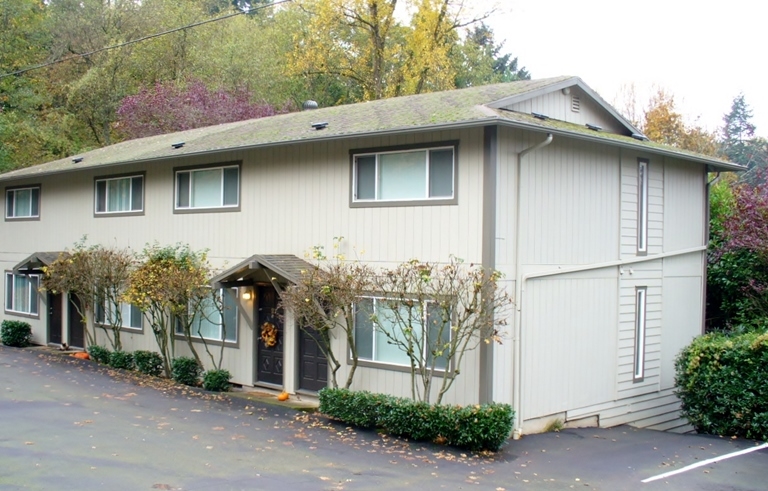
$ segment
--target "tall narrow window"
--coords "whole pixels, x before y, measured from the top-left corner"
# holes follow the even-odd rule
[[[633,380],[637,381],[642,381],[644,377],[645,345],[646,331],[646,307],[647,287],[638,287],[636,290],[636,306],[635,329],[634,358]]]
[[[95,210],[96,214],[134,213],[143,211],[143,176],[130,176],[124,177],[98,179],[95,182]]]
[[[6,189],[5,219],[32,220],[39,219],[40,215],[39,211],[40,207],[40,186]]]
[[[638,254],[647,254],[648,230],[648,161],[643,159],[638,159],[638,220],[637,243],[637,248]]]

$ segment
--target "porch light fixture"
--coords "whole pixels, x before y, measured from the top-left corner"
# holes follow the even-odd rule
[[[247,301],[251,300],[253,297],[252,291],[250,289],[246,288],[242,293],[242,299],[246,300]]]

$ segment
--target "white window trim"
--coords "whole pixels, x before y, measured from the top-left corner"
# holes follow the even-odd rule
[[[12,272],[6,272],[4,278],[4,288],[6,289],[5,296],[3,300],[4,304],[4,310],[6,313],[28,317],[38,318],[40,310],[39,305],[40,296],[39,291],[36,297],[38,302],[32,302],[32,290],[33,286],[30,281],[28,284],[27,292],[30,308],[30,312],[18,311],[8,307],[8,296],[11,295],[11,306],[15,305],[15,296],[14,298],[15,287],[7,291],[8,277],[13,277],[13,283],[15,283],[15,277],[22,276],[29,278],[37,278],[38,288],[40,284],[40,275],[23,275],[15,274]],[[34,312],[31,311],[34,308]]]
[[[41,185],[31,185],[27,186],[10,188],[6,188],[6,192],[4,197],[5,219],[10,221],[19,220],[17,221],[32,220],[39,220],[40,216],[41,202]],[[10,215],[8,207],[8,197],[12,192],[14,195],[14,212],[17,207],[15,194],[20,191],[25,191],[27,190],[37,190],[38,194],[37,203],[37,214],[33,215],[17,216],[19,215]]]
[[[646,327],[647,305],[647,287],[636,287],[636,294],[635,324],[634,343],[633,381],[640,382],[644,380],[645,362]]]
[[[649,188],[649,161],[645,159],[638,159],[638,213],[637,246],[637,251],[639,255],[647,254],[648,250],[648,216],[649,206],[648,202]]]
[[[458,142],[445,142],[437,144],[412,145],[390,149],[366,149],[351,152],[351,205],[359,207],[378,206],[430,205],[447,204],[455,204],[457,198]],[[426,151],[425,171],[426,177],[424,197],[417,198],[383,199],[376,197],[372,199],[361,199],[357,198],[358,182],[358,158],[375,156],[374,192],[377,196],[379,192],[379,156],[389,154],[408,153]],[[452,186],[452,196],[429,197],[430,177],[430,163],[429,158],[430,152],[437,150],[451,150],[453,155],[451,180]]]
[[[240,209],[241,203],[242,169],[239,163],[229,164],[174,169],[174,212],[189,213],[217,210],[226,211],[236,211]],[[191,204],[192,198],[192,176],[195,172],[210,171],[213,170],[221,170],[220,194],[221,200],[221,204],[216,206],[197,207],[190,205],[185,207],[179,206],[179,175],[183,173],[190,174],[188,194]],[[231,168],[237,169],[237,204],[224,205],[224,169],[229,169]]]
[[[113,177],[99,178],[95,179],[94,186],[94,213],[99,216],[108,215],[142,214],[144,212],[145,190],[145,179],[143,174],[134,174],[136,175],[117,176]],[[142,178],[141,207],[137,210],[132,209],[121,211],[98,211],[98,204],[99,199],[98,192],[98,185],[101,181],[107,183],[105,190],[105,206],[108,207],[109,198],[108,195],[108,181],[125,180],[129,180],[131,189],[130,194],[130,207],[133,207],[133,178]]]
[[[402,368],[410,370],[410,363],[406,363],[402,364],[398,363],[382,361],[371,358],[362,358],[358,351],[358,361],[363,362],[370,366],[391,367]],[[359,298],[363,299],[370,299],[374,300],[374,305],[379,301],[395,301],[398,299],[382,296],[367,295]],[[372,353],[376,354],[376,333],[379,326],[374,322],[372,333]],[[426,335],[423,330],[428,324],[428,315],[429,309],[427,307],[423,309],[422,320],[422,335]],[[423,343],[422,361],[426,362],[428,355],[428,351],[429,343]],[[446,368],[435,368],[435,372],[443,372],[447,369],[450,369],[451,361],[449,359]],[[403,355],[407,357],[407,354],[403,352]],[[356,332],[356,325],[353,331]],[[349,356],[352,356],[350,351]],[[428,301],[427,304],[432,303]],[[450,336],[450,328],[449,333]]]

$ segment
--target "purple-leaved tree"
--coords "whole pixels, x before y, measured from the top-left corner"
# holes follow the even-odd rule
[[[138,94],[124,98],[117,111],[117,130],[127,139],[145,137],[224,123],[270,116],[288,111],[288,105],[278,108],[266,103],[251,103],[251,92],[243,87],[233,90],[211,90],[199,81],[194,81],[185,87],[180,87],[173,83],[157,83],[154,87],[142,89]]]

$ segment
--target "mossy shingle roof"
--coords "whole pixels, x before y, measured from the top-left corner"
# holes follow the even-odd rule
[[[584,84],[579,79],[571,77],[551,78],[489,85],[386,99],[236,122],[126,141],[80,154],[81,162],[74,163],[71,157],[16,170],[0,175],[0,181],[5,181],[81,170],[94,167],[109,166],[221,152],[230,150],[305,142],[442,128],[491,124],[502,124],[582,139],[598,140],[613,145],[641,148],[651,152],[675,156],[699,162],[719,170],[737,170],[741,167],[724,161],[662,145],[639,141],[625,136],[589,130],[581,126],[553,120],[541,121],[526,114],[491,108],[492,103],[513,97],[561,86],[572,80],[574,84]],[[324,129],[313,129],[312,124],[322,122],[328,123]],[[177,149],[171,146],[179,141],[185,145]]]

